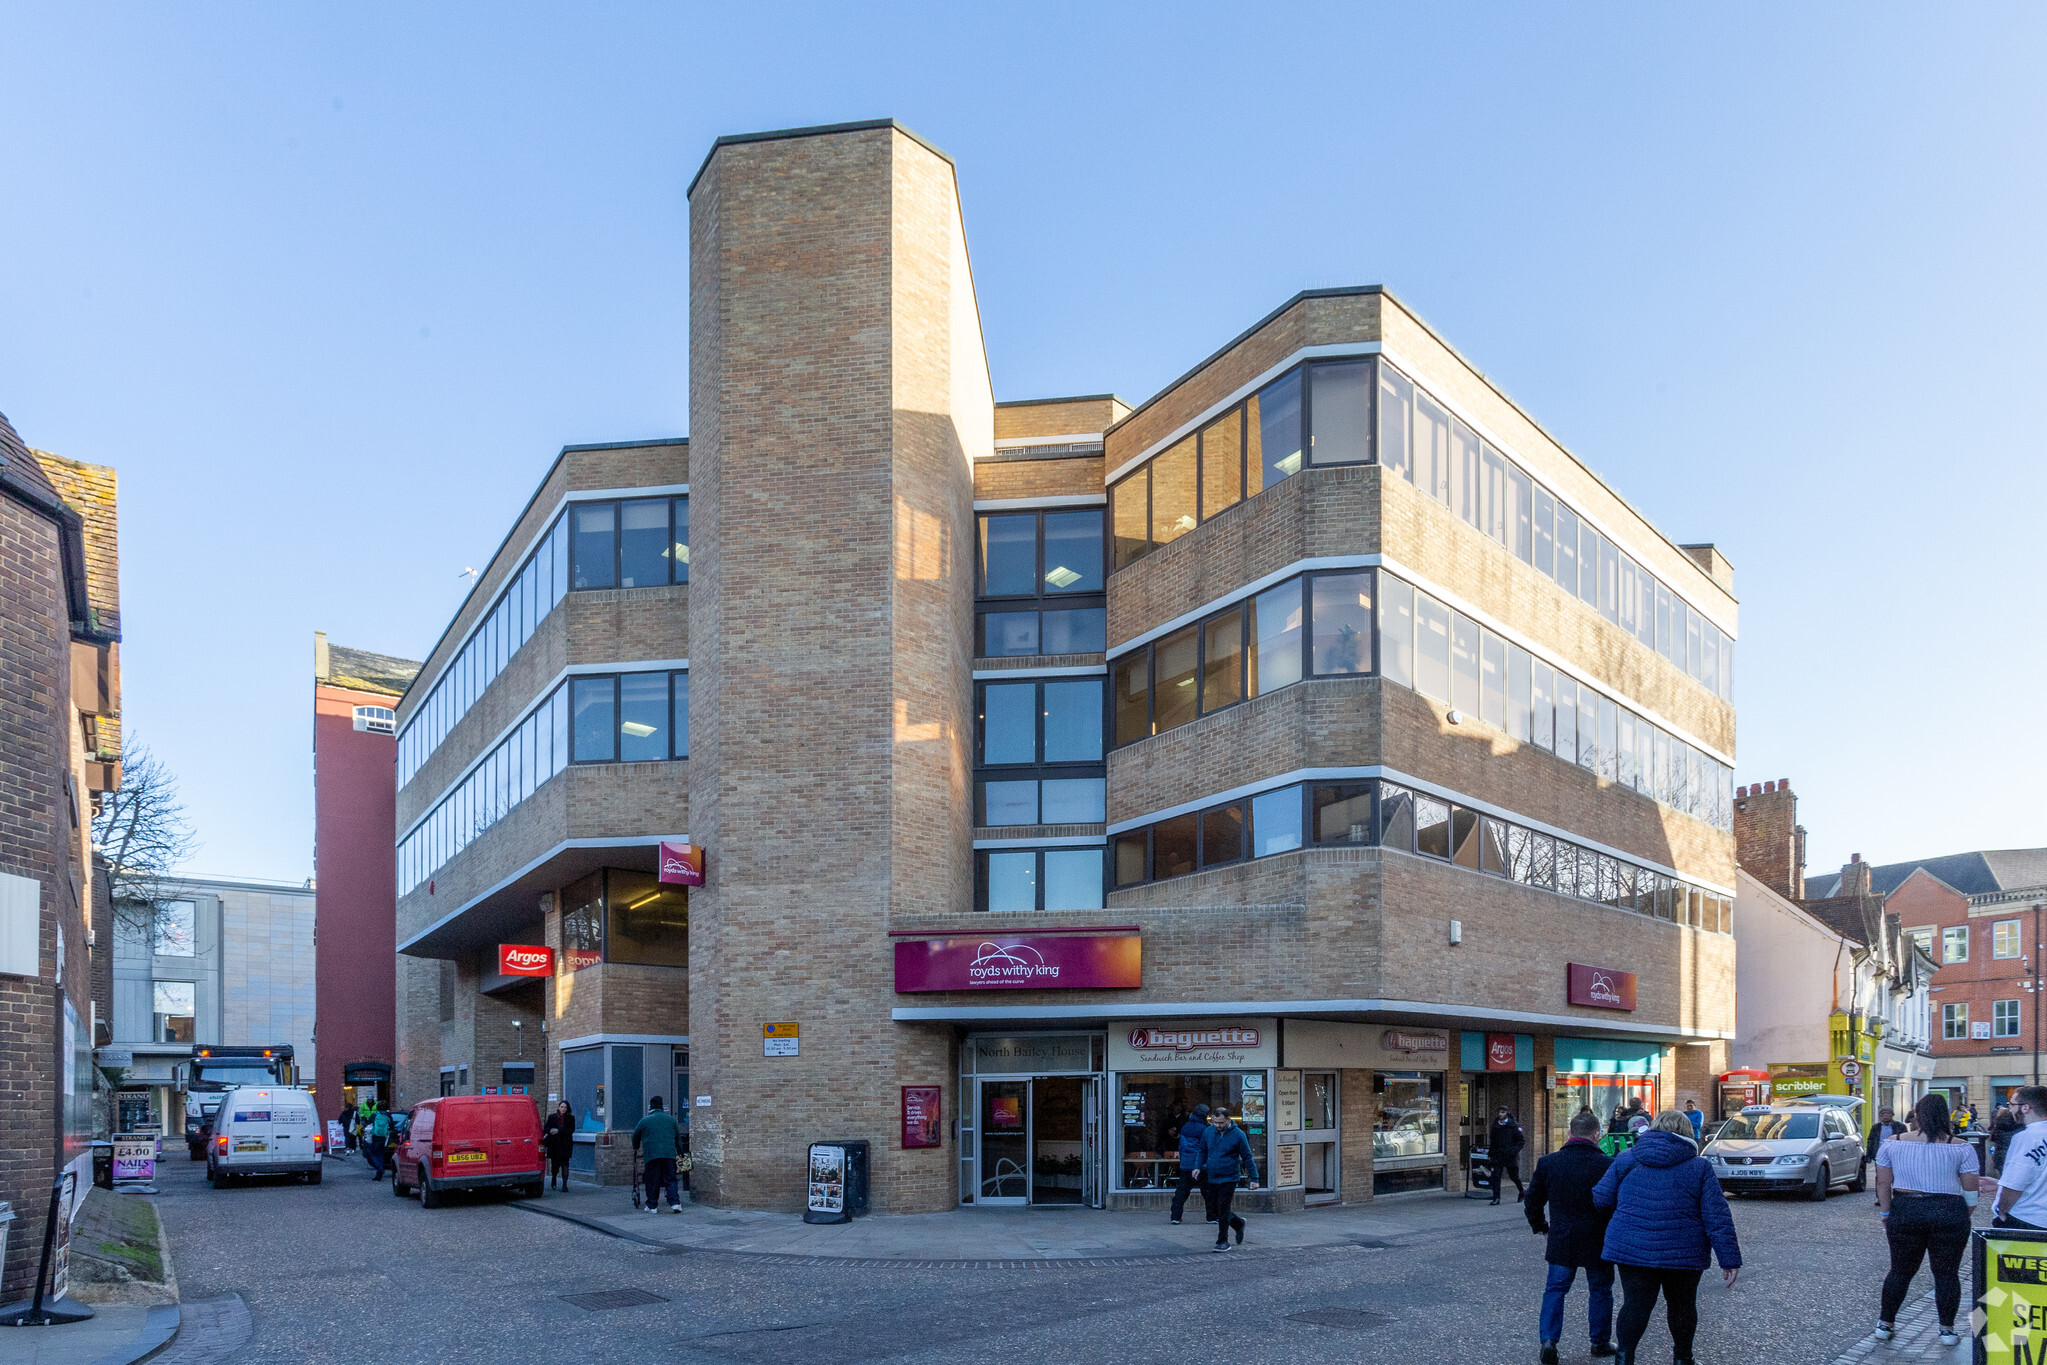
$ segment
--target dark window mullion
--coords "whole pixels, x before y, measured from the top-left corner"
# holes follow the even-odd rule
[[[1315,677],[1313,649],[1314,630],[1313,615],[1313,575],[1303,574],[1299,580],[1302,617],[1301,646],[1302,651],[1300,677],[1304,681]]]

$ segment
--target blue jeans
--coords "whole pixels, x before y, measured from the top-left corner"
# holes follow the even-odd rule
[[[1614,1268],[1610,1262],[1600,1262],[1584,1268],[1589,1292],[1589,1317],[1590,1338],[1594,1343],[1611,1341],[1614,1306],[1613,1292]],[[1540,1341],[1556,1342],[1561,1340],[1566,1295],[1574,1283],[1577,1267],[1550,1264],[1540,1315]]]

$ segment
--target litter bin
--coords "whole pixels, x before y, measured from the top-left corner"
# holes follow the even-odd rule
[[[804,1222],[817,1224],[845,1223],[868,1212],[869,1144],[865,1139],[812,1143],[808,1150],[807,1193]]]
[[[93,1178],[93,1185],[105,1190],[113,1190],[114,1147],[111,1141],[99,1140],[91,1143]]]

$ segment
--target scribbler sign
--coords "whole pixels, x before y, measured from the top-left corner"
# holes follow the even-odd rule
[[[499,948],[500,974],[510,976],[547,977],[553,974],[553,950],[545,946],[501,944]]]
[[[659,883],[699,886],[704,885],[704,849],[700,846],[663,841],[659,847]]]
[[[1134,935],[1076,935],[1068,936],[1009,936],[997,938],[942,938],[895,943],[895,990],[899,992],[1004,989],[1135,988],[1141,986],[1141,939]]]
[[[1633,1012],[1636,1006],[1636,978],[1634,974],[1614,968],[1572,963],[1568,965],[1568,1000],[1573,1005]]]

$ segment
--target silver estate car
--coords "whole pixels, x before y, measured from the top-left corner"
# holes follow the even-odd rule
[[[1850,1111],[1836,1106],[1793,1102],[1744,1108],[1738,1117],[1729,1119],[1706,1145],[1703,1153],[1727,1193],[1799,1192],[1816,1201],[1825,1200],[1835,1184],[1860,1193],[1866,1185],[1865,1152]]]

